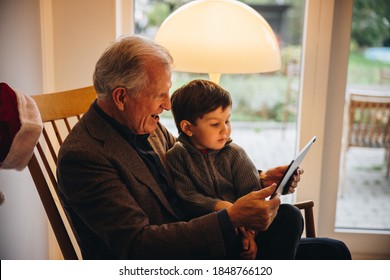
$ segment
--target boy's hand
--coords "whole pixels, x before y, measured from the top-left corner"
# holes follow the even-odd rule
[[[282,166],[280,166],[273,168],[272,168],[264,172],[261,172],[260,177],[262,186],[265,187],[272,185],[273,183],[278,184],[282,178],[288,166],[286,165]],[[288,194],[294,193],[297,187],[300,180],[300,176],[304,173],[304,169],[298,168],[293,175],[290,180],[289,185],[290,185],[289,189]]]
[[[257,253],[257,245],[254,239],[255,239],[255,233],[252,229],[247,231],[244,227],[239,228],[239,229],[243,237],[242,240],[243,251],[239,255],[244,259],[249,259],[247,260],[253,259],[251,260],[256,259]]]

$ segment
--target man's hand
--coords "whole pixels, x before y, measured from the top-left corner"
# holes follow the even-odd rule
[[[265,172],[261,172],[260,177],[262,185],[265,187],[272,185],[274,183],[279,183],[279,182],[283,176],[283,175],[288,167],[287,165],[283,165],[285,166],[280,166],[270,169]],[[300,175],[304,174],[304,170],[300,168],[298,168],[291,178],[289,182],[290,187],[289,188],[288,194],[294,193],[297,187],[300,180]]]
[[[252,229],[258,231],[263,231],[267,230],[269,226],[272,222],[276,215],[280,204],[280,199],[278,195],[269,200],[264,200],[271,195],[274,191],[276,187],[276,184],[271,185],[271,186],[258,191],[254,191],[240,198],[232,205],[226,209],[230,219],[232,223],[234,228],[240,227],[244,227],[248,229]]]

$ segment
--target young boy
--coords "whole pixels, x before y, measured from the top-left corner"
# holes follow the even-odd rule
[[[258,171],[244,150],[230,139],[231,130],[230,119],[232,108],[232,100],[229,92],[212,82],[204,80],[194,80],[175,91],[171,97],[172,111],[179,134],[178,141],[166,155],[174,180],[174,186],[176,191],[181,198],[185,207],[190,214],[195,217],[223,209],[229,206],[240,197],[252,191],[261,189],[260,178]],[[253,260],[256,256],[257,248],[254,239],[254,232],[241,228],[240,232],[243,236],[241,257]]]

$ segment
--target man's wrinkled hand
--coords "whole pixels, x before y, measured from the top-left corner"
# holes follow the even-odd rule
[[[266,198],[270,197],[276,188],[276,184],[271,185],[271,186],[258,191],[254,191],[240,198],[231,206],[226,209],[230,219],[234,227],[243,227],[257,231],[266,231],[274,219],[277,213],[280,204],[280,200],[279,195],[273,197],[272,199],[266,200]]]

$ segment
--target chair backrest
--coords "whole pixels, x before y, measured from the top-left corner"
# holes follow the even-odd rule
[[[376,147],[380,148],[389,147],[390,131],[389,132],[390,121],[389,123],[390,115],[390,96],[376,96],[355,94],[351,93],[349,97],[348,110],[348,134],[347,138],[348,146],[371,147]]]
[[[58,151],[63,141],[73,127],[81,117],[88,109],[96,97],[96,93],[93,87],[86,87],[72,90],[54,93],[36,95],[30,96],[35,100],[41,115],[44,125],[43,132],[28,166],[39,195],[41,199],[46,213],[63,255],[64,259],[79,259],[76,250],[77,246],[71,227],[57,195],[57,185],[56,172]]]

